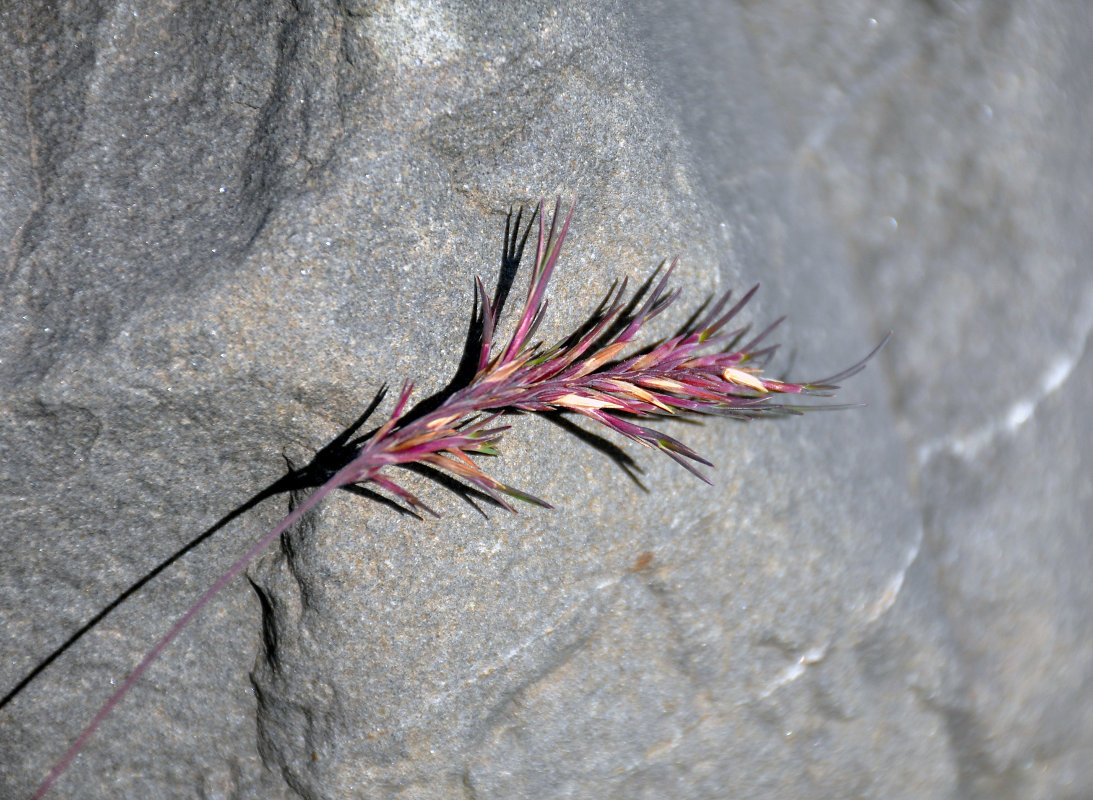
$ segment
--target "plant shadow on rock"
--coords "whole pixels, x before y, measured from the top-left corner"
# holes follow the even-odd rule
[[[236,519],[274,496],[318,488],[356,456],[362,445],[372,437],[379,427],[357,437],[359,430],[375,412],[388,392],[385,384],[378,391],[363,413],[317,452],[309,463],[297,469],[290,464],[287,473],[243,502],[132,583],[44,658],[0,699],[0,710],[12,701],[34,680],[79,640],[152,580]],[[470,383],[476,373],[478,353],[483,337],[483,320],[476,295],[461,358],[455,373],[444,388],[418,402],[403,418],[407,423],[436,409],[450,396]],[[519,230],[524,212],[520,208],[514,220],[512,211],[508,213],[501,267],[493,303],[498,312],[503,308],[515,279],[532,223],[528,223],[521,237]],[[625,451],[605,438],[582,428],[565,418],[564,411],[539,414],[609,457],[641,487],[634,473],[642,471]],[[485,516],[479,501],[500,508],[500,504],[487,495],[426,464],[407,464],[404,469],[424,476],[456,494]],[[341,488],[406,515],[421,518],[418,512],[362,485],[349,485]],[[268,601],[260,589],[251,582],[266,616]],[[648,289],[648,282],[638,296]]]

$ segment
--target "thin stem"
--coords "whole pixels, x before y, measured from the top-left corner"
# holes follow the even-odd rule
[[[168,646],[212,599],[237,575],[243,571],[267,546],[338,486],[340,472],[324,484],[265,535],[246,553],[241,557],[209,588],[153,647],[104,705],[75,741],[32,796],[32,800],[40,800],[83,748],[99,726],[129,692],[142,675]]]

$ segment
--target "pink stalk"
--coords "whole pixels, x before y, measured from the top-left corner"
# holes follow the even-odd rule
[[[319,503],[339,485],[335,483],[336,476],[317,490],[256,543],[253,547],[228,568],[153,647],[102,707],[73,743],[32,796],[32,800],[40,800],[83,748],[96,730],[144,673],[166,648],[219,592],[255,558],[304,514]]]

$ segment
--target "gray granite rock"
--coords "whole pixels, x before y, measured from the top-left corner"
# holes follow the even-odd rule
[[[122,591],[321,448],[358,416],[383,384],[415,378],[422,398],[447,384],[463,351],[473,275],[494,281],[508,207],[561,193],[579,198],[574,226],[552,289],[548,339],[577,324],[618,274],[640,279],[677,252],[687,299],[763,282],[749,320],[791,315],[780,336],[790,374],[814,377],[841,369],[894,327],[892,346],[843,392],[869,408],[768,423],[669,427],[718,464],[708,488],[668,461],[631,448],[644,490],[607,454],[543,418],[517,417],[493,472],[552,501],[557,510],[479,511],[428,479],[407,478],[443,517],[419,522],[363,497],[339,492],[225,591],[157,663],[93,739],[50,796],[100,798],[1082,797],[1093,787],[1093,637],[1090,630],[1090,436],[1079,415],[1093,372],[1085,345],[1093,322],[1093,272],[1083,265],[1091,197],[1089,11],[1029,2],[904,4],[878,13],[870,3],[528,4],[346,1],[340,3],[138,4],[5,5],[0,18],[0,173],[5,293],[0,315],[0,493],[3,497],[0,684],[5,693]],[[26,797],[140,656],[210,582],[300,498],[282,493],[231,519],[118,607],[0,709],[0,796]]]

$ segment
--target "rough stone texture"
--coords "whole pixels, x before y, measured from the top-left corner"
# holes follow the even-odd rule
[[[1,687],[5,692],[117,594],[337,435],[385,383],[415,377],[422,397],[444,386],[460,356],[474,274],[493,280],[507,207],[564,191],[581,199],[554,289],[548,337],[579,321],[615,275],[645,276],[666,255],[683,254],[678,280],[694,303],[718,288],[764,282],[751,319],[791,315],[781,334],[795,375],[817,376],[855,359],[890,327],[898,333],[883,357],[844,392],[870,408],[774,423],[671,428],[719,464],[709,489],[666,460],[635,451],[645,492],[608,456],[541,418],[516,419],[496,474],[552,500],[558,510],[481,515],[436,484],[417,484],[444,518],[421,523],[349,493],[334,497],[221,596],[142,680],[57,786],[53,797],[365,798],[1086,797],[1093,789],[1093,541],[1093,441],[1081,413],[1092,388],[1093,271],[1086,266],[1093,201],[1093,13],[1081,5],[1024,2],[830,3],[537,4],[344,1],[340,3],[10,3],[0,12],[0,243],[4,256],[0,341]],[[289,508],[283,494],[240,516],[140,590],[0,710],[0,797],[26,797],[118,682],[194,596]]]

